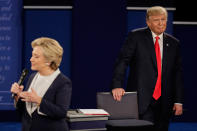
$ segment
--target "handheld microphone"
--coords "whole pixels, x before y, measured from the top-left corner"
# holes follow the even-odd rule
[[[28,73],[28,70],[27,69],[23,69],[22,73],[18,82],[19,86],[21,86],[24,80]],[[17,95],[13,93],[12,95],[13,99],[15,95]]]

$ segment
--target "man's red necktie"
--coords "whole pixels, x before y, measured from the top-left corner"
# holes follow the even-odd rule
[[[154,99],[157,100],[158,100],[161,95],[161,55],[160,51],[159,42],[158,43],[159,37],[157,36],[155,37],[156,39],[154,47],[155,46],[156,57],[157,63],[158,75],[157,80],[154,91],[153,96]]]

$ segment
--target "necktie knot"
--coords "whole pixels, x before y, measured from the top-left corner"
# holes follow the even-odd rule
[[[155,39],[158,40],[161,38],[158,36],[156,36]]]
[[[159,41],[160,37],[158,36],[156,36],[155,39],[155,44],[154,45],[156,50],[159,50]]]

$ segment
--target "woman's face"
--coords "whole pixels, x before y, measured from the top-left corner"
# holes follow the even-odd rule
[[[37,47],[34,47],[32,52],[32,56],[30,60],[31,64],[31,69],[36,71],[40,72],[47,68],[49,66],[46,64],[46,60],[43,54],[43,49],[39,46],[35,46]]]

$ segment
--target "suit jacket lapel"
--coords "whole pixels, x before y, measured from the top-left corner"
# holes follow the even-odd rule
[[[154,45],[154,43],[153,39],[152,34],[149,28],[148,27],[146,31],[147,35],[146,34],[147,38],[147,43],[151,54],[153,65],[157,71],[157,67],[156,56]]]
[[[27,80],[26,88],[23,90],[26,91],[30,88],[30,85],[32,81],[36,74],[37,73],[33,73],[29,78],[28,82]]]
[[[50,96],[49,91],[50,90],[54,89],[54,86],[56,89],[56,85],[57,86],[59,82],[59,78],[61,73],[57,75],[57,76],[51,84],[46,92],[43,96],[43,98],[47,98],[47,96]]]
[[[164,73],[166,69],[167,59],[167,50],[170,45],[169,44],[167,40],[167,37],[164,32],[163,37],[163,53],[162,66],[162,75]]]

